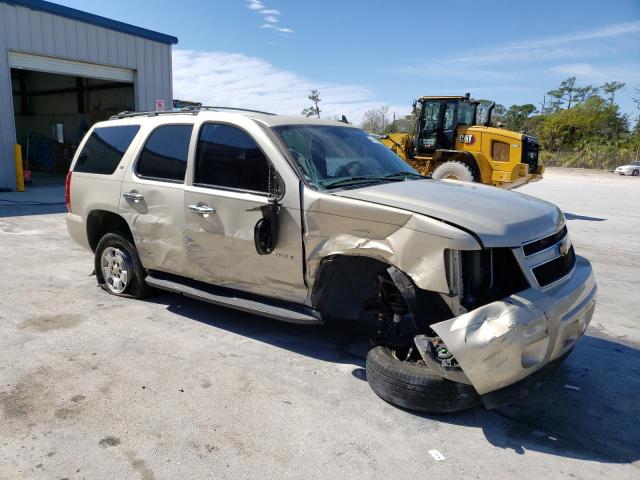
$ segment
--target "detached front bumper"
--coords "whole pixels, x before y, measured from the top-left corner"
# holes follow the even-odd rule
[[[486,305],[454,318],[432,325],[433,329],[445,343],[458,362],[469,381],[481,395],[504,388],[522,380],[568,353],[584,334],[594,312],[597,287],[590,262],[581,257],[577,257],[575,266],[569,277],[554,287],[544,290],[530,288],[501,300]]]

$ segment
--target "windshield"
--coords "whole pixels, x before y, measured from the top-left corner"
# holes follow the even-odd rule
[[[384,181],[405,180],[411,178],[422,178],[419,174],[373,136],[357,128],[326,125],[287,125],[272,128],[281,137],[309,183],[323,190],[357,184]]]

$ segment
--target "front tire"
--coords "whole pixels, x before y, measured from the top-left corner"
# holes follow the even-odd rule
[[[433,179],[443,180],[447,179],[468,182],[472,182],[476,181],[474,173],[469,166],[459,161],[447,161],[438,166],[434,171],[432,175]]]
[[[448,380],[433,374],[426,366],[398,360],[390,348],[379,346],[371,349],[367,354],[366,365],[367,380],[374,392],[384,400],[393,405],[410,410],[428,413],[450,413],[472,408],[480,405],[480,397],[472,386]]]
[[[118,296],[138,299],[148,296],[152,290],[144,280],[146,275],[135,247],[128,239],[117,233],[108,233],[101,238],[95,250],[95,271],[98,284],[109,293]]]

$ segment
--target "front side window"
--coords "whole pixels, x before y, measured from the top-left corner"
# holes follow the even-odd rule
[[[199,134],[196,158],[194,184],[267,193],[269,192],[270,163],[254,139],[241,129],[229,125],[208,123],[203,126]]]
[[[468,125],[470,126],[475,124],[476,104],[465,102],[460,102],[458,108],[458,125]]]
[[[445,111],[444,116],[443,130],[450,130],[454,128],[455,123],[456,109],[457,105],[453,102],[447,102]]]
[[[124,126],[101,127],[95,128],[86,142],[74,167],[75,172],[91,173],[109,175],[113,174],[140,127],[139,125],[122,125]]]
[[[303,125],[276,126],[272,128],[282,139],[308,182],[322,190],[359,183],[389,181],[399,181],[421,176],[401,159],[374,137],[360,129],[329,125]]]
[[[139,176],[154,179],[176,182],[184,181],[186,169],[190,139],[193,125],[165,125],[157,128],[151,133],[139,158],[136,171]]]

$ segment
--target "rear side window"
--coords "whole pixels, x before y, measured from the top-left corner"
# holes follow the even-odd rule
[[[193,125],[167,125],[156,128],[149,137],[139,157],[137,168],[137,174],[142,177],[178,182],[184,181],[187,163],[189,144]]]
[[[74,167],[75,172],[102,174],[109,175],[114,172],[139,129],[140,125],[128,125],[124,126],[103,127],[95,128],[86,142]]]
[[[198,141],[194,183],[199,184],[268,193],[269,169],[269,162],[252,137],[242,130],[228,125],[214,124],[205,124],[201,129]]]

